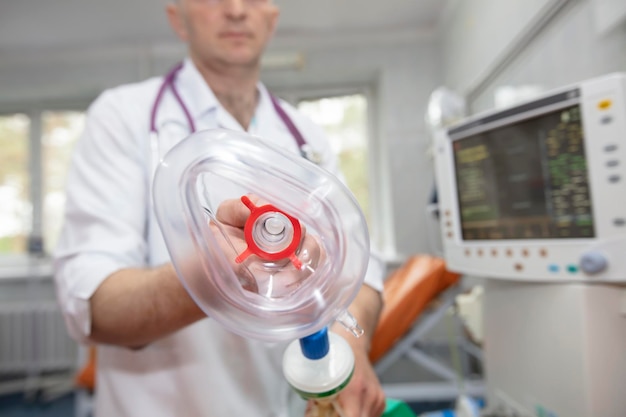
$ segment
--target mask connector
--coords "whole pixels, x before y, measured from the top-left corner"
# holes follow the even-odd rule
[[[345,310],[337,316],[336,321],[343,325],[344,328],[357,338],[361,337],[364,333],[363,328],[359,325],[357,321],[354,317],[348,310]]]
[[[300,243],[302,231],[299,221],[271,204],[257,206],[246,196],[242,196],[241,201],[252,211],[246,222],[244,228],[245,240],[248,246],[235,260],[238,264],[244,262],[246,258],[253,254],[264,260],[275,261],[288,258],[299,271],[303,268],[302,262],[297,257],[295,253]]]

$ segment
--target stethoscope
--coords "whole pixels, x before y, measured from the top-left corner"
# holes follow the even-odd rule
[[[150,116],[150,133],[152,146],[158,146],[157,141],[158,141],[157,114],[165,92],[169,88],[172,94],[185,116],[190,133],[191,134],[196,132],[196,125],[187,107],[181,97],[175,85],[175,78],[183,66],[183,62],[180,62],[165,75],[152,106]],[[271,101],[276,112],[279,117],[285,125],[296,142],[301,155],[308,160],[316,164],[320,164],[322,159],[320,154],[312,149],[307,143],[303,136],[295,125],[291,119],[280,105],[278,100],[270,93]]]

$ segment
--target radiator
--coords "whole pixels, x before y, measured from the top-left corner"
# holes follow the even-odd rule
[[[6,302],[0,303],[0,377],[14,375],[38,375],[43,373],[76,369],[78,361],[77,344],[68,336],[59,307],[52,300],[35,304]]]

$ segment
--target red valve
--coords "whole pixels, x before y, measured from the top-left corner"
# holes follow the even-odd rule
[[[297,269],[302,269],[302,263],[297,257],[295,252],[299,245],[302,234],[301,226],[298,220],[272,205],[255,206],[253,202],[246,196],[242,196],[241,201],[250,209],[251,213],[244,226],[244,237],[248,247],[234,260],[239,264],[253,254],[265,260],[272,261],[288,258]],[[254,231],[256,224],[260,217],[267,213],[278,213],[288,219],[293,229],[292,240],[282,249],[276,252],[268,252],[262,249],[257,243],[254,236]]]

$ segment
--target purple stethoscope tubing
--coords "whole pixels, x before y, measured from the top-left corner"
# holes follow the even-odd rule
[[[191,133],[196,133],[196,127],[192,117],[188,109],[175,86],[175,80],[176,76],[183,66],[183,61],[174,66],[165,76],[162,83],[158,91],[151,109],[150,118],[150,133],[156,135],[158,132],[157,125],[157,117],[158,109],[163,98],[165,92],[168,87],[178,103],[186,118]],[[291,134],[299,147],[301,153],[305,158],[310,159],[306,150],[307,145],[306,141],[291,119],[280,105],[277,98],[270,94],[271,101],[276,112]]]

